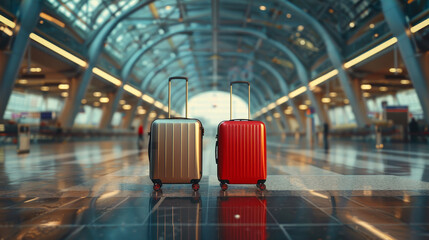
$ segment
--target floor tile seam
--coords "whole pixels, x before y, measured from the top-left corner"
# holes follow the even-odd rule
[[[61,207],[70,203],[73,203],[81,199],[82,198],[76,198],[76,199],[70,202],[64,204],[56,208],[47,208],[51,210],[49,210],[33,218],[29,219],[28,220],[23,222],[23,225],[26,221],[27,222],[31,221],[36,220],[45,216],[46,215],[51,213],[61,208]]]
[[[101,218],[108,213],[115,209],[121,204],[125,201],[129,199],[129,195],[128,197],[126,197],[121,201],[114,206],[109,208],[105,209],[106,211],[99,216],[97,218],[93,219],[91,223],[93,223],[100,219]]]
[[[64,238],[66,240],[71,239],[77,234],[83,230],[86,226],[85,225],[81,225],[81,226],[74,230],[74,231]]]
[[[339,223],[341,223],[341,221],[340,220],[336,218],[324,211],[308,199],[304,197],[300,197],[302,198],[306,201],[311,205],[315,207],[315,208],[319,210],[328,216],[333,220]]]
[[[385,217],[389,217],[396,220],[401,223],[397,223],[387,224],[385,222],[385,225],[402,225],[407,224],[398,219],[393,215],[389,214],[389,213],[378,210],[377,209],[369,208],[366,207],[366,210],[369,210],[378,212],[378,214],[381,214],[385,216]],[[329,210],[327,209],[333,209],[331,208],[321,208],[320,210],[325,213],[325,214],[330,215],[327,211]],[[339,220],[338,218],[338,222],[345,224],[351,224],[349,223],[345,223]],[[361,210],[365,208],[355,208]],[[373,225],[375,225],[375,223],[370,223]]]
[[[46,207],[24,207],[26,206],[20,207],[15,207],[18,205],[26,203],[25,200],[24,202],[18,203],[16,203],[12,205],[5,208],[6,209],[12,209],[29,208],[39,208],[50,209],[52,208]],[[33,198],[37,198],[36,200],[44,199],[55,198],[61,199],[61,197],[51,196],[53,197],[40,197],[36,196],[38,197],[31,197]],[[71,202],[70,203],[81,199],[81,197],[68,197],[71,198],[77,198]],[[58,207],[56,208],[59,208],[63,206],[68,204],[69,203],[65,203],[65,204]],[[26,201],[30,200],[32,199],[29,199]]]
[[[143,222],[144,223],[148,222],[150,217],[159,207],[166,198],[167,197],[162,196],[159,201],[154,205],[145,218]]]
[[[276,225],[282,232],[286,237],[288,240],[292,240],[291,236],[288,233],[279,223],[278,221],[267,207],[265,204],[263,204],[262,200],[259,198],[257,198],[260,203],[260,204],[264,206],[265,210],[271,217],[275,222]]]

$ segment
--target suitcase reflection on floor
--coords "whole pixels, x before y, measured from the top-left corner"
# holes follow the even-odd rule
[[[201,239],[202,208],[202,201],[197,191],[192,197],[162,197],[162,194],[155,194],[150,203],[152,209],[154,209],[153,213],[150,215],[148,225],[149,228],[148,233],[148,239]]]
[[[266,204],[266,200],[261,197],[217,197],[218,217],[218,223],[220,226],[218,239],[226,240],[231,239],[231,240],[252,239],[267,239],[266,228],[267,217]]]

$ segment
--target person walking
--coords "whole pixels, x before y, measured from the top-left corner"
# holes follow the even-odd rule
[[[141,149],[143,148],[144,138],[144,130],[142,125],[140,123],[140,126],[138,128],[138,148]]]

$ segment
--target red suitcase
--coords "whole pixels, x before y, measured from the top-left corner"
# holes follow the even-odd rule
[[[250,83],[243,81],[236,81],[230,83],[230,102],[231,120],[221,122],[218,127],[216,147],[216,158],[218,169],[218,180],[220,181],[222,190],[226,190],[228,188],[227,184],[256,184],[259,189],[264,190],[267,173],[266,160],[266,131],[265,124],[260,121],[254,121],[250,120]],[[236,119],[232,120],[232,84],[243,83],[248,85],[249,107],[248,120]]]
[[[219,219],[219,223],[221,226],[219,239],[227,240],[240,239],[254,240],[259,239],[267,239],[266,228],[266,221],[267,217],[266,206],[266,200],[261,198],[261,200],[256,197],[232,197],[222,198],[218,198]]]

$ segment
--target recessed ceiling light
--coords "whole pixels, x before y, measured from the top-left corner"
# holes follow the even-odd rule
[[[309,108],[307,107],[309,106],[303,104],[299,105],[299,107],[300,110],[305,110]]]
[[[373,87],[369,84],[362,84],[361,87],[362,90],[369,90]]]
[[[289,20],[292,16],[290,13],[287,13],[286,16]]]
[[[49,87],[47,86],[43,86],[39,89],[41,89],[41,91],[49,91]]]
[[[82,99],[81,102],[81,104],[86,104],[87,102],[87,100],[86,99]]]
[[[274,118],[280,118],[281,117],[280,113],[276,112],[273,114]]]
[[[324,103],[330,103],[331,101],[331,99],[327,97],[325,97],[321,99],[321,102]]]
[[[331,97],[337,97],[338,94],[335,92],[330,92],[329,95]]]
[[[354,24],[356,23],[352,21],[352,22],[349,23],[349,27],[352,28],[353,28],[357,25]]]
[[[349,104],[349,100],[348,99],[344,99],[343,103],[344,101],[344,104]]]
[[[364,92],[363,95],[365,97],[370,97],[371,94],[367,92]]]
[[[43,70],[41,68],[37,67],[32,67],[28,70],[30,70],[30,72],[40,72]]]
[[[95,97],[101,97],[102,93],[101,95],[101,92],[94,92],[93,95]]]
[[[375,26],[375,24],[371,23],[369,26],[370,29],[373,29]]]
[[[126,104],[121,107],[125,110],[129,110],[133,107],[131,105],[127,104]]]
[[[93,106],[96,107],[100,106],[100,102],[95,102],[94,101]]]
[[[24,79],[20,79],[19,78],[18,83],[24,85],[28,83],[28,80]]]
[[[108,103],[109,102],[109,98],[107,97],[101,97],[100,100],[101,103]]]
[[[379,87],[379,90],[384,92],[385,91],[389,90],[388,89],[388,88],[384,86],[380,86],[382,87]]]
[[[266,6],[262,5],[258,8],[262,11],[265,11],[266,10]]]
[[[391,73],[402,73],[403,72],[402,68],[390,68],[389,71]]]
[[[403,79],[399,82],[404,85],[410,84],[410,80],[404,79]]]
[[[68,97],[69,96],[68,92],[62,92],[61,95],[63,97]]]
[[[304,26],[303,25],[299,25],[297,28],[298,31],[300,32],[304,30]]]
[[[65,90],[69,89],[69,84],[59,84],[58,87],[58,89]]]
[[[168,4],[165,8],[166,10],[170,10],[171,8],[170,4],[169,6]]]
[[[126,104],[126,101],[125,100],[121,100],[120,99],[119,104],[122,105]]]
[[[306,43],[306,41],[304,40],[300,40],[300,45],[305,45]]]

